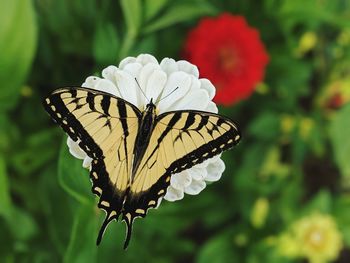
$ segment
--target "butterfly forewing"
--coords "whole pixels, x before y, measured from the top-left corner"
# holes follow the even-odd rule
[[[91,167],[90,176],[93,183],[92,191],[100,197],[99,207],[104,209],[107,213],[107,223],[118,216],[122,210],[122,207],[126,190],[130,181],[130,176],[135,141],[139,126],[141,114],[137,108],[126,101],[98,91],[82,88],[67,88],[54,91],[44,102],[45,108],[56,122],[60,124],[61,126],[73,140],[79,142],[79,146],[93,159]]]

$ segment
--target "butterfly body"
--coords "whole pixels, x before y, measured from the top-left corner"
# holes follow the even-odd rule
[[[149,104],[148,103],[145,110],[143,111],[139,129],[136,139],[134,152],[134,156],[132,172],[133,176],[136,171],[149,143],[150,137],[152,133],[156,116],[156,107],[152,102],[152,98]]]
[[[238,128],[230,119],[210,112],[190,110],[181,110],[162,113],[158,115],[156,106],[151,100],[142,112],[134,105],[120,98],[107,93],[86,88],[77,87],[58,89],[45,99],[43,103],[46,110],[71,138],[78,143],[80,147],[93,160],[90,169],[90,178],[92,182],[92,192],[99,197],[98,207],[106,211],[106,217],[101,227],[97,240],[98,245],[101,241],[105,229],[112,220],[121,218],[127,224],[127,234],[124,249],[128,246],[131,235],[133,220],[138,217],[145,217],[148,209],[157,207],[158,200],[165,195],[172,175],[188,169],[209,159],[236,145],[240,139],[240,134]]]

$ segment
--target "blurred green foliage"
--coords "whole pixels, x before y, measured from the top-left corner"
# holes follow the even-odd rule
[[[203,0],[123,0],[119,1],[103,0],[15,0],[0,2],[0,160],[0,262],[250,262],[297,262],[278,254],[269,240],[280,235],[295,220],[314,211],[330,214],[335,218],[344,240],[344,247],[337,262],[350,262],[350,229],[350,160],[350,109],[345,100],[335,108],[329,106],[333,97],[327,95],[334,83],[349,83],[350,53],[350,3],[346,0],[303,0],[227,1]],[[251,98],[229,108],[221,108],[221,113],[237,120],[243,131],[243,142],[232,151],[224,154],[226,170],[221,180],[210,186],[198,196],[187,196],[181,201],[173,203],[163,202],[160,209],[150,211],[146,219],[136,221],[133,238],[128,251],[123,251],[124,225],[115,223],[111,224],[100,247],[96,247],[95,239],[104,214],[96,208],[96,200],[90,192],[90,184],[87,171],[81,167],[81,162],[70,155],[65,144],[66,136],[51,122],[41,106],[41,99],[56,88],[68,85],[80,85],[86,77],[102,70],[105,66],[118,63],[124,57],[141,53],[152,53],[159,59],[166,57],[181,58],[182,47],[187,33],[202,16],[215,15],[224,12],[244,15],[251,25],[258,28],[271,58],[265,81]]]

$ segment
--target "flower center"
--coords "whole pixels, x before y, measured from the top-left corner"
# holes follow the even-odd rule
[[[324,247],[325,238],[324,233],[319,229],[311,229],[307,234],[305,237],[307,243],[308,243],[317,250],[322,249],[323,245]]]
[[[233,70],[236,66],[238,62],[238,58],[236,53],[232,48],[226,47],[222,47],[218,52],[218,62],[221,69],[225,71],[233,71]]]

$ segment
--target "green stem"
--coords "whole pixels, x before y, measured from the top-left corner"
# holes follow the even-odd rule
[[[130,51],[134,44],[134,42],[137,36],[137,33],[134,31],[128,31],[123,41],[119,54],[119,59],[125,58],[125,57],[129,55]]]

